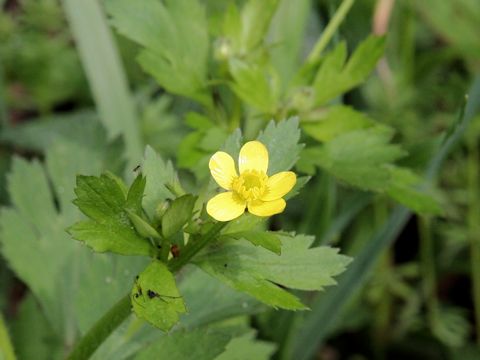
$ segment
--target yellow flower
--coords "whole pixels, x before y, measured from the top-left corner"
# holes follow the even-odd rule
[[[209,166],[212,175],[218,185],[229,191],[218,194],[207,202],[207,210],[209,215],[219,221],[231,221],[244,213],[247,207],[250,213],[259,216],[269,216],[280,213],[285,209],[286,203],[282,197],[292,189],[296,182],[296,174],[290,171],[281,172],[269,177],[267,173],[269,158],[267,148],[260,141],[249,141],[241,148],[238,161],[239,176],[233,159],[229,154],[220,151],[215,153],[210,159]]]

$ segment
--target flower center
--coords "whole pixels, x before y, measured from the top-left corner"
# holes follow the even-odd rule
[[[266,190],[266,185],[268,177],[265,173],[254,170],[245,170],[240,176],[233,180],[232,186],[232,190],[240,197],[247,202],[260,199],[264,194]]]

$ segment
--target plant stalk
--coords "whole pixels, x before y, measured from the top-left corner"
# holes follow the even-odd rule
[[[480,193],[479,189],[480,179],[480,156],[475,137],[468,142],[469,147],[468,166],[468,184],[469,202],[467,219],[468,223],[468,232],[470,241],[472,285],[472,290],[474,307],[476,339],[478,345],[480,342],[480,234],[480,226],[477,224],[480,217]]]
[[[88,359],[103,342],[131,313],[131,307],[130,294],[127,294],[122,298],[105,314],[101,317],[76,345],[71,353],[66,360],[81,360]]]
[[[355,1],[356,0],[344,0],[324,30],[321,36],[315,45],[311,52],[307,58],[307,63],[313,63],[318,60],[332,38],[348,13]]]

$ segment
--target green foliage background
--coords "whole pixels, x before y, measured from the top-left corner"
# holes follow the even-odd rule
[[[0,359],[64,359],[95,322],[123,296],[139,286],[155,289],[159,278],[178,299],[133,303],[136,314],[128,317],[92,355],[98,359],[192,359],[253,359],[368,358],[474,359],[480,357],[480,121],[477,115],[480,102],[480,4],[475,0],[390,2],[381,0],[270,0],[266,1],[116,0],[0,0],[0,182],[1,186],[0,239],[2,261],[0,267]],[[183,232],[195,234],[196,227],[185,214],[202,217],[202,206],[216,190],[208,171],[208,157],[221,148],[236,157],[243,141],[259,138],[270,150],[270,174],[292,168],[300,176],[285,213],[260,223],[247,216],[228,225],[211,245],[174,278],[167,269],[142,257],[156,251],[146,237],[171,237],[180,244]],[[158,225],[160,234],[144,220],[156,218],[158,203],[173,201]],[[180,323],[167,335],[140,319],[166,330]],[[354,259],[352,264],[328,244]]]

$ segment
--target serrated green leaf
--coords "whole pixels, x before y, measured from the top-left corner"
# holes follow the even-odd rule
[[[217,360],[237,360],[244,359],[267,360],[271,358],[276,349],[274,344],[255,339],[255,331],[251,331],[246,334],[235,338],[230,341],[226,347],[226,351],[214,359]]]
[[[314,105],[319,106],[324,104],[330,100],[355,87],[364,81],[373,69],[384,52],[385,39],[382,37],[370,36],[359,45],[348,61],[345,66],[343,66],[346,56],[346,47],[345,43],[341,43],[330,53],[325,57],[313,82],[314,93]]]
[[[135,313],[138,317],[146,320],[151,324],[164,331],[169,331],[179,320],[179,314],[187,312],[185,304],[177,288],[175,279],[164,263],[154,260],[148,266],[137,278],[131,292],[131,297],[133,309]]]
[[[386,191],[389,196],[404,205],[418,213],[423,214],[441,214],[443,211],[438,202],[432,195],[425,191],[422,191],[422,187],[421,187],[423,180],[409,169],[397,167],[394,166],[390,168],[391,174],[391,178],[389,186]]]
[[[143,200],[143,206],[146,212],[151,219],[155,218],[155,213],[158,206],[164,201],[172,196],[168,189],[164,185],[175,182],[176,176],[173,166],[170,162],[165,162],[155,150],[149,146],[147,146],[142,167],[142,171],[146,178],[145,194]]]
[[[193,210],[197,197],[187,194],[176,199],[172,202],[170,206],[165,213],[162,219],[162,232],[165,237],[169,238],[176,233],[191,219]]]
[[[389,164],[398,159],[404,155],[404,151],[397,145],[390,144],[389,142],[393,135],[391,131],[387,128],[382,127],[355,131],[344,134],[327,143],[322,148],[317,148],[313,155],[315,159],[309,159],[339,179],[347,183],[364,189],[375,190],[382,190],[387,188],[391,179],[391,174]]]
[[[304,305],[294,296],[275,284],[294,289],[307,290],[320,290],[326,286],[336,284],[332,277],[344,271],[346,266],[351,261],[348,257],[338,254],[338,250],[327,247],[309,248],[313,241],[313,237],[299,235],[294,237],[283,235],[279,235],[282,245],[282,255],[277,255],[242,240],[233,240],[223,241],[209,248],[194,260],[197,265],[208,273],[236,289],[247,293],[270,306],[293,310],[305,309]]]
[[[367,116],[359,112],[348,106],[340,105],[335,105],[317,114],[310,115],[307,122],[302,123],[302,127],[304,131],[315,139],[322,142],[327,142],[344,133],[365,128],[371,127],[376,123]]]
[[[108,251],[125,255],[149,255],[153,247],[148,241],[137,234],[130,222],[129,217],[125,209],[127,205],[127,199],[124,191],[119,183],[112,175],[107,173],[99,177],[89,176],[77,176],[77,184],[75,191],[77,197],[74,202],[78,207],[90,220],[78,222],[69,228],[69,233],[76,239],[84,243],[98,252],[104,252]],[[137,207],[140,200],[136,186],[143,187],[145,181],[141,178],[137,178],[139,186],[134,183],[134,189],[131,198],[136,199]]]
[[[298,144],[300,137],[299,123],[297,118],[289,118],[289,119],[281,121],[277,123],[270,121],[270,122],[262,133],[258,136],[258,140],[264,144],[267,148],[269,153],[269,158],[268,175],[272,175],[282,171],[290,170],[296,162],[298,160],[300,152],[303,146]]]
[[[251,230],[249,231],[243,231],[229,234],[230,237],[236,239],[244,239],[252,243],[253,245],[260,246],[277,254],[281,254],[281,241],[275,233],[266,231],[257,231]]]
[[[193,353],[196,360],[210,360],[214,359],[224,351],[232,336],[213,330],[198,329],[193,331],[185,332],[176,332],[168,336],[164,336],[140,352],[135,358],[137,360],[148,360],[152,359],[165,360],[191,360]]]
[[[208,106],[211,102],[206,86],[209,43],[205,11],[197,0],[170,0],[163,2],[152,0],[139,0],[134,2],[127,0],[110,0],[106,2],[107,11],[113,16],[113,23],[120,33],[141,45],[145,48],[141,53],[138,59],[144,70],[154,76],[158,82],[170,92],[192,98]]]

